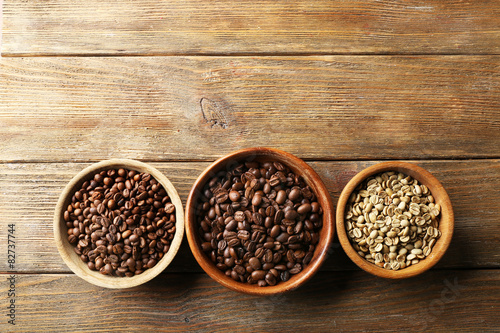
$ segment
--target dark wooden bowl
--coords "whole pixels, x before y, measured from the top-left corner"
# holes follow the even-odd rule
[[[269,295],[281,293],[297,288],[308,280],[317,272],[327,255],[328,249],[333,238],[335,226],[334,217],[334,208],[329,193],[320,178],[309,165],[300,159],[288,153],[275,149],[258,147],[240,150],[225,156],[216,161],[205,170],[198,178],[191,189],[186,206],[186,233],[190,247],[195,258],[206,273],[222,285],[238,292],[257,295]],[[265,161],[278,161],[286,165],[294,172],[302,176],[305,181],[314,191],[323,210],[323,226],[320,232],[320,240],[316,247],[313,258],[309,264],[299,273],[293,276],[287,282],[280,282],[274,286],[259,287],[255,284],[236,282],[219,270],[201,248],[201,243],[198,231],[199,227],[196,217],[196,204],[199,196],[208,180],[219,171],[237,162],[252,161]]]
[[[114,159],[104,161],[91,165],[80,172],[72,179],[64,189],[60,196],[55,210],[54,221],[54,235],[56,244],[59,252],[66,265],[77,275],[86,281],[95,285],[108,288],[128,288],[140,285],[152,279],[162,272],[170,263],[176,254],[182,241],[184,233],[184,213],[182,203],[178,195],[176,190],[169,180],[160,172],[147,164],[138,161],[125,159]],[[87,266],[74,251],[74,246],[69,243],[67,236],[67,228],[63,216],[64,212],[71,201],[73,195],[80,188],[84,181],[89,180],[93,174],[105,170],[114,168],[123,168],[151,174],[157,181],[163,185],[176,209],[176,231],[169,250],[155,266],[138,275],[131,277],[117,277],[104,275],[96,271],[90,270]]]
[[[446,251],[451,241],[454,225],[454,216],[451,202],[447,193],[440,182],[430,173],[424,169],[414,164],[403,162],[396,162],[390,161],[377,164],[363,170],[352,178],[344,188],[339,198],[337,206],[337,220],[336,218],[338,237],[341,245],[346,253],[354,263],[367,272],[380,277],[396,279],[400,279],[415,276],[431,268],[439,261]],[[428,187],[435,200],[441,207],[441,215],[439,223],[439,229],[442,233],[441,237],[437,240],[430,255],[416,264],[396,271],[385,269],[369,262],[358,254],[351,244],[346,231],[344,218],[346,205],[351,194],[360,183],[370,176],[387,171],[394,171],[403,173],[412,177]]]

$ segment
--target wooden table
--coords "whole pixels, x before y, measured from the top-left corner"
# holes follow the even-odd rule
[[[118,0],[3,0],[2,57],[0,61],[0,319],[0,331],[38,332],[75,331],[423,331],[500,331],[500,247],[499,242],[500,190],[500,1],[456,1],[276,0],[272,1]],[[108,290],[85,283],[65,266],[56,249],[52,231],[52,218],[57,198],[68,181],[89,163],[111,158],[130,158],[149,162],[170,177],[184,201],[194,180],[211,161],[238,148],[263,145],[285,150],[306,160],[321,176],[336,203],[341,189],[355,173],[381,160],[409,160],[429,170],[442,182],[451,197],[456,217],[456,228],[450,249],[434,269],[414,278],[396,282],[370,276],[352,264],[336,242],[320,273],[300,289],[278,297],[256,297],[235,293],[215,283],[201,270],[185,242],[171,266],[152,282],[129,290]],[[8,233],[15,235],[15,263],[10,267],[8,257]],[[15,326],[8,323],[11,300],[15,300]],[[14,275],[15,296],[8,295]]]

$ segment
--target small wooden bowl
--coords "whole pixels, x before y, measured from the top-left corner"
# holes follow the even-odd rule
[[[219,159],[207,168],[198,178],[191,189],[186,206],[186,233],[190,247],[194,256],[204,271],[216,281],[226,287],[239,292],[256,295],[270,295],[282,293],[297,288],[308,280],[316,273],[327,256],[327,252],[333,237],[335,228],[334,209],[328,190],[314,170],[302,160],[288,153],[275,149],[258,147],[245,149],[234,152]],[[198,195],[202,192],[205,185],[218,171],[243,161],[278,161],[286,165],[295,173],[302,176],[305,181],[314,191],[323,210],[323,226],[320,232],[320,238],[311,261],[301,272],[293,276],[287,282],[280,282],[274,286],[259,287],[255,284],[236,282],[219,270],[206,254],[202,251],[200,238],[198,232],[199,227],[196,217],[196,206]]]
[[[339,240],[341,245],[346,253],[354,263],[367,272],[383,278],[400,279],[415,276],[431,268],[439,261],[446,251],[451,241],[454,225],[454,215],[451,203],[447,193],[440,182],[430,173],[424,169],[414,164],[403,162],[391,162],[378,163],[361,171],[350,180],[343,190],[339,198],[337,206],[337,218],[336,220]],[[346,231],[344,218],[346,205],[351,194],[361,182],[373,175],[387,171],[394,171],[403,173],[417,180],[428,187],[435,200],[441,207],[441,212],[439,224],[439,229],[442,233],[441,237],[437,240],[430,255],[416,264],[399,270],[388,270],[371,263],[360,256],[352,246]]]
[[[182,203],[178,195],[176,190],[169,180],[160,172],[156,169],[144,163],[138,161],[125,159],[113,159],[100,162],[92,165],[79,172],[67,185],[60,196],[56,208],[54,218],[54,235],[57,247],[61,256],[68,267],[77,275],[88,282],[98,286],[109,288],[128,288],[140,285],[152,279],[162,272],[170,263],[176,254],[182,241],[184,232],[184,215]],[[163,185],[176,209],[176,231],[169,250],[157,264],[152,268],[146,270],[141,274],[130,277],[117,277],[104,275],[96,271],[90,270],[87,266],[74,251],[74,246],[69,243],[67,237],[67,228],[63,216],[64,212],[71,201],[72,197],[77,190],[79,190],[84,181],[89,180],[93,174],[105,170],[122,168],[151,174],[157,181]]]

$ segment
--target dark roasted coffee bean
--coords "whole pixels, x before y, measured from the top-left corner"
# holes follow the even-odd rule
[[[309,213],[312,209],[312,206],[308,203],[304,203],[306,204],[303,204],[297,208],[297,213],[301,214],[301,215]]]
[[[311,261],[315,243],[319,241],[319,232],[322,223],[321,218],[322,211],[314,194],[300,176],[290,171],[287,166],[281,163],[262,162],[252,162],[243,164],[235,164],[231,169],[220,171],[205,187],[200,198],[199,209],[200,236],[203,240],[202,249],[209,253],[212,261],[228,276],[237,281],[255,283],[260,286],[274,285],[280,281],[287,281],[290,277],[290,273],[297,274],[302,270],[302,266]],[[265,275],[259,275],[258,271],[263,271]]]
[[[257,281],[260,280],[264,279],[265,275],[266,275],[266,271],[262,270],[254,270],[251,275],[253,280]]]
[[[297,201],[299,198],[301,193],[299,189],[295,188],[291,190],[288,196],[289,200],[293,201]]]
[[[245,213],[242,211],[236,211],[234,215],[234,219],[238,222],[243,222],[246,218]]]
[[[242,240],[246,240],[250,239],[250,233],[248,231],[244,230],[240,230],[239,232],[238,230],[238,235],[237,237]]]
[[[236,229],[238,225],[238,222],[235,220],[233,219],[226,225],[225,229],[229,231],[232,231]]]
[[[303,259],[303,261],[302,261],[304,265],[308,265],[310,262],[313,256],[313,252],[307,252],[307,253]]]
[[[234,202],[238,201],[241,197],[240,193],[238,191],[234,190],[233,190],[229,192],[229,199]]]
[[[276,212],[274,220],[275,224],[280,224],[282,221],[284,217],[284,212],[281,210],[277,210],[277,212]]]
[[[262,196],[259,194],[255,194],[252,199],[252,205],[255,206],[259,206],[261,204],[262,200]]]
[[[255,270],[259,270],[261,268],[261,264],[259,259],[255,257],[251,257],[249,261],[250,266]]]
[[[228,246],[232,248],[237,246],[241,244],[240,240],[237,238],[233,238],[228,241]]]
[[[154,259],[150,259],[147,263],[147,267],[150,268],[154,267],[156,265],[157,261]]]
[[[277,242],[283,243],[287,242],[288,238],[289,238],[289,234],[285,232],[282,232],[280,235],[275,238]]]
[[[280,177],[276,175],[272,175],[269,180],[270,187],[271,186],[273,187],[279,185],[280,183]]]
[[[286,192],[283,190],[281,190],[277,192],[276,199],[276,203],[280,205],[284,204],[287,196],[286,197]]]
[[[228,200],[229,196],[227,191],[222,191],[218,193],[217,192],[216,198],[216,202],[220,204],[221,203],[223,203]]]
[[[281,281],[285,282],[289,280],[290,276],[290,274],[288,270],[283,271],[280,275],[280,277]]]
[[[276,282],[276,277],[271,273],[267,273],[265,276],[265,280],[267,284],[273,286],[275,285],[277,281]]]
[[[170,214],[174,213],[175,209],[175,205],[171,203],[167,203],[165,206],[165,213]]]
[[[235,271],[240,275],[244,275],[246,271],[244,267],[240,265],[236,265],[234,268],[234,272]]]
[[[295,275],[293,274],[297,274],[302,270],[302,266],[299,264],[295,264],[293,268],[289,270],[290,274]]]
[[[263,224],[264,219],[262,215],[263,214],[257,213],[253,213],[252,216],[252,220],[254,224],[259,225],[259,226]]]
[[[231,278],[234,280],[239,282],[240,280],[239,275],[235,270],[231,270],[230,273]]]
[[[280,229],[279,225],[274,225],[271,230],[270,232],[270,236],[273,238],[275,238],[281,233],[281,229]]]
[[[286,211],[284,216],[285,218],[285,219],[293,221],[294,220],[298,217],[298,215],[296,211],[292,209]]]
[[[78,239],[74,234],[72,234],[68,236],[68,239],[69,243],[73,244],[77,243]]]

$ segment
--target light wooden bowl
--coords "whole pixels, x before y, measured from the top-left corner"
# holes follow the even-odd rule
[[[204,271],[216,281],[226,287],[239,292],[256,295],[269,295],[282,293],[297,288],[311,278],[318,270],[325,259],[334,234],[335,226],[334,207],[327,189],[316,172],[302,160],[288,153],[275,149],[258,147],[240,150],[220,158],[207,168],[198,178],[191,189],[186,206],[186,233],[190,247],[194,256]],[[231,165],[246,161],[279,161],[286,165],[294,172],[302,176],[305,181],[314,191],[323,210],[323,226],[320,232],[320,239],[316,247],[313,258],[309,264],[299,273],[293,276],[287,282],[280,282],[274,286],[259,287],[255,284],[237,282],[220,271],[201,248],[201,243],[198,231],[199,227],[196,217],[196,204],[199,196],[208,180],[219,171]]]
[[[343,190],[339,198],[337,206],[337,230],[340,243],[346,253],[354,263],[367,272],[383,278],[400,279],[415,276],[431,268],[439,261],[446,251],[451,241],[454,225],[454,215],[450,199],[446,191],[438,180],[430,173],[424,169],[414,164],[403,162],[390,161],[377,164],[369,167],[361,171],[350,180]],[[352,246],[346,232],[344,217],[346,205],[351,194],[361,182],[373,175],[388,171],[394,171],[403,173],[412,177],[428,187],[436,202],[441,205],[441,214],[439,224],[439,229],[442,233],[441,237],[437,240],[430,255],[416,264],[396,271],[385,269],[369,262],[360,256]]]
[[[60,196],[55,210],[54,221],[54,236],[58,250],[62,258],[68,267],[77,275],[88,282],[98,286],[109,288],[128,288],[140,285],[152,279],[162,272],[170,263],[176,254],[182,241],[184,232],[184,215],[182,203],[175,188],[168,179],[160,172],[156,169],[144,163],[138,161],[125,159],[113,159],[100,162],[92,165],[79,172],[67,185]],[[105,170],[123,168],[151,174],[165,189],[176,209],[176,231],[168,252],[163,257],[154,267],[146,270],[141,274],[130,277],[117,277],[104,275],[96,271],[90,270],[87,266],[74,251],[74,246],[69,243],[67,237],[67,228],[63,216],[64,212],[69,204],[74,193],[79,190],[84,181],[89,180],[93,174]]]

